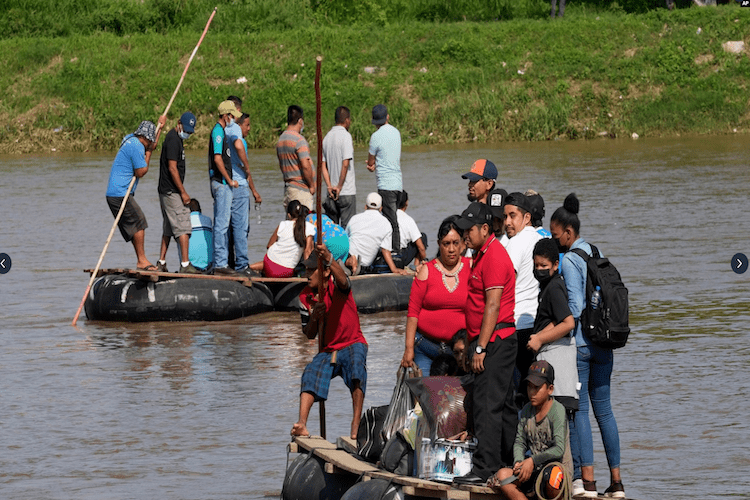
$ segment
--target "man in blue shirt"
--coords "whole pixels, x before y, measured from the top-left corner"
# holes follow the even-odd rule
[[[372,110],[372,122],[377,128],[376,132],[371,135],[367,165],[368,170],[376,173],[378,192],[382,198],[382,214],[390,221],[392,228],[392,247],[398,250],[400,243],[400,235],[396,212],[397,212],[400,194],[403,189],[400,163],[401,149],[401,138],[399,130],[389,124],[389,116],[386,106],[378,103]]]
[[[112,213],[116,219],[129,188],[131,180],[135,177],[134,185],[125,203],[121,217],[118,222],[118,226],[125,241],[132,241],[137,257],[137,268],[144,270],[157,270],[155,266],[146,258],[144,245],[145,239],[145,230],[148,226],[145,216],[134,198],[138,182],[148,171],[151,155],[158,141],[161,129],[166,122],[166,116],[161,116],[158,121],[159,125],[159,132],[151,121],[143,121],[135,132],[124,137],[112,165],[106,193],[106,199]]]

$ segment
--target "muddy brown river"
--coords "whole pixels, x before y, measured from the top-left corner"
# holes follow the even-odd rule
[[[88,283],[82,269],[94,267],[113,221],[104,198],[112,154],[0,156],[0,252],[12,257],[11,272],[0,275],[0,498],[9,499],[141,500],[146,498],[211,500],[277,498],[281,489],[289,430],[297,415],[299,376],[317,346],[302,335],[297,314],[271,313],[223,323],[128,324],[80,321],[77,329],[69,325]],[[410,193],[410,213],[430,239],[429,253],[434,255],[437,226],[442,218],[466,207],[466,182],[459,177],[477,158],[489,158],[500,168],[499,185],[510,191],[534,188],[545,197],[548,217],[570,192],[576,192],[581,202],[582,237],[599,246],[616,264],[630,290],[632,335],[628,346],[616,352],[612,385],[613,403],[621,435],[622,475],[629,499],[748,497],[750,410],[745,388],[750,370],[750,273],[734,274],[729,261],[736,252],[750,254],[750,155],[747,136],[729,136],[406,148],[402,157],[405,189]],[[403,347],[405,313],[385,313],[361,317],[369,347],[366,407],[388,403]],[[280,176],[273,151],[254,151],[250,156],[255,182],[264,199],[261,226],[251,219],[250,260],[261,260],[269,236],[282,217]],[[138,187],[137,197],[151,225],[146,232],[146,253],[154,262],[159,251],[161,216],[157,195],[157,160]],[[347,432],[351,408],[347,390],[337,378],[327,405],[329,439]],[[212,215],[204,152],[188,154],[186,187]],[[134,266],[134,253],[116,232],[103,267]],[[364,168],[366,150],[354,152],[359,204],[375,186],[375,177]],[[596,476],[602,491],[608,483],[606,460],[595,428]],[[168,258],[172,270],[178,261],[174,243]],[[319,432],[314,408],[309,430]]]

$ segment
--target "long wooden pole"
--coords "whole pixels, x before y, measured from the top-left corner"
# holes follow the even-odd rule
[[[323,157],[322,142],[322,128],[320,80],[322,57],[317,55],[316,60],[315,89],[316,107],[317,158],[316,179],[316,201],[317,245],[323,244],[322,225],[322,206],[321,199],[322,177],[322,161]],[[318,259],[318,272],[320,277],[318,291],[319,300],[324,300],[325,288],[329,283],[324,283],[323,277],[324,271],[324,264],[321,259]],[[319,405],[320,429],[321,437],[326,438],[325,401],[320,400]],[[324,322],[319,322],[318,336],[319,338],[319,352],[322,352],[324,348],[324,333],[323,328]]]
[[[82,310],[89,292],[96,277],[113,235],[122,214],[128,198],[137,178],[133,176],[122,202],[122,203],[109,234],[96,266],[92,274],[78,309],[72,321],[72,326],[75,326]],[[166,116],[182,84],[188,69],[192,61],[208,30],[218,8],[215,7],[204,29],[202,34],[185,67],[181,77],[173,94],[165,109],[163,116]],[[157,138],[162,125],[158,122],[155,135]]]

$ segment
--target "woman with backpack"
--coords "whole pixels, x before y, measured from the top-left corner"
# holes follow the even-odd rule
[[[579,201],[572,192],[566,197],[562,207],[558,208],[551,217],[550,232],[563,256],[560,267],[569,296],[569,308],[575,320],[575,341],[577,348],[577,366],[581,388],[579,394],[579,409],[570,425],[570,440],[574,463],[573,496],[597,497],[594,475],[593,441],[589,415],[589,399],[600,430],[611,475],[611,484],[605,491],[605,496],[612,498],[626,498],[620,475],[620,448],[618,428],[610,403],[610,382],[613,365],[613,351],[593,344],[583,333],[580,320],[586,304],[587,262],[572,250],[581,249],[589,256],[593,255],[592,247],[580,236]]]

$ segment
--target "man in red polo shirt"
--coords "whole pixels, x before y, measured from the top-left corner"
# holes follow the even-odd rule
[[[455,478],[454,482],[462,484],[482,484],[500,468],[513,465],[512,451],[517,425],[517,410],[515,405],[512,378],[517,352],[517,339],[514,322],[515,290],[515,272],[508,254],[492,232],[492,213],[490,207],[483,203],[473,202],[455,223],[462,229],[468,246],[476,251],[468,283],[469,293],[465,312],[471,358],[471,368],[475,375],[472,393],[474,433],[479,443],[473,457],[473,467],[469,474]]]
[[[353,404],[353,418],[351,423],[350,438],[356,439],[361,416],[367,380],[366,361],[368,346],[361,329],[357,307],[351,292],[351,282],[342,268],[323,244],[319,244],[309,258],[304,261],[308,283],[299,296],[301,304],[300,312],[304,334],[310,339],[316,338],[320,322],[323,322],[324,336],[322,349],[306,367],[302,375],[299,416],[291,431],[292,436],[309,436],[306,424],[313,402],[327,399],[331,379],[340,375],[351,392]],[[322,301],[318,295],[318,288],[321,278],[324,282],[325,293]],[[322,277],[318,266],[318,258],[325,263]]]

